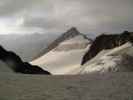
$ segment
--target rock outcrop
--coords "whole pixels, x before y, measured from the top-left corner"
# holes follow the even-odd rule
[[[6,62],[6,66],[7,64],[9,68],[10,66],[10,70],[11,68],[14,72],[18,73],[29,74],[45,74],[49,75],[50,73],[49,72],[44,70],[37,66],[34,66],[26,62],[23,62],[20,57],[13,52],[5,50],[1,45],[0,48],[0,60],[4,62],[5,64]]]
[[[119,34],[103,34],[97,37],[96,38],[93,42],[90,48],[89,47],[89,51],[84,55],[82,60],[81,65],[83,65],[88,61],[94,57],[102,50],[106,49],[110,49],[114,48],[118,46],[120,46],[127,42],[129,42],[133,43],[133,34],[132,32],[124,31],[123,33]]]

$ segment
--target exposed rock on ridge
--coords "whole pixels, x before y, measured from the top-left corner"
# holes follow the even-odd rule
[[[92,44],[89,50],[84,56],[82,60],[81,65],[83,65],[88,61],[94,57],[102,50],[106,49],[110,49],[114,48],[118,46],[120,46],[127,42],[129,42],[133,43],[133,34],[132,32],[124,31],[123,33],[119,34],[111,34],[107,35],[103,34],[97,37],[96,38]]]

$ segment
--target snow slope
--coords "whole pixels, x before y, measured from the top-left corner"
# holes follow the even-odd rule
[[[110,49],[101,51],[98,55],[89,61],[84,65],[80,65],[81,60],[84,54],[89,48],[90,45],[84,49],[79,49],[81,50],[75,49],[77,50],[72,50],[65,52],[67,51],[62,51],[58,52],[56,49],[56,48],[40,58],[30,63],[37,65],[36,64],[41,66],[41,67],[46,69],[52,73],[53,74],[66,74],[70,75],[81,74],[98,73],[118,72],[129,72],[133,71],[133,67],[132,69],[133,63],[133,47],[131,43],[129,42],[128,42],[123,45],[115,48],[114,49]],[[67,43],[63,43],[61,44],[66,44],[70,41],[65,42]],[[62,46],[58,46],[58,48],[60,47]]]
[[[84,65],[77,69],[77,72],[76,70],[72,71],[76,73],[76,74],[80,74],[95,73],[97,72],[102,73],[110,72],[125,71],[133,71],[133,67],[132,69],[133,63],[133,51],[132,53],[133,48],[132,44],[128,42],[123,45],[119,47],[113,48],[115,49],[105,50],[101,51],[98,55],[89,61]]]
[[[49,52],[45,54],[39,58],[31,62],[31,64],[40,66],[40,67],[44,68],[53,74],[66,74],[80,66],[81,60],[83,56],[88,49],[90,45],[90,41],[82,36],[81,34],[78,34],[73,37],[65,40],[66,41],[63,41],[56,47]]]

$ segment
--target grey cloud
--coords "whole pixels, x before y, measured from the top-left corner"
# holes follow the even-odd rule
[[[122,29],[133,30],[132,28],[133,22],[132,17],[133,19],[133,12],[132,14],[133,8],[133,0],[3,0],[3,4],[0,4],[0,16],[4,15],[8,16],[12,14],[20,14],[21,18],[22,16],[24,20],[22,27],[31,28],[41,28],[48,31],[54,30],[58,30],[59,31],[64,30],[72,26],[74,26],[78,27],[81,31],[85,33],[92,32],[98,33],[99,32],[118,32],[122,30]],[[24,15],[23,11],[25,11]]]
[[[11,14],[11,15],[18,12],[23,9],[27,6],[29,5],[29,4],[28,0],[2,0],[0,6],[0,16],[6,16]]]
[[[40,4],[44,4],[46,0],[1,0],[0,3],[0,17],[3,16],[9,16],[14,14],[18,14],[23,11],[25,11],[23,10],[27,11],[27,14],[29,12],[30,14],[29,10],[39,5]]]
[[[63,27],[64,23],[59,21],[55,19],[43,18],[35,18],[29,17],[31,18],[26,18],[24,21],[23,27],[36,27],[41,28],[47,31],[49,30],[50,31],[54,31],[54,30],[58,32],[64,30],[64,26],[65,27],[64,25]]]

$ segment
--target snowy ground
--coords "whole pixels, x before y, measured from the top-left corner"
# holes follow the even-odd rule
[[[63,51],[61,52],[51,51],[47,54],[44,56],[43,56],[40,58],[32,62],[33,65],[38,65],[45,69],[49,71],[53,74],[66,74],[71,71],[80,66],[81,60],[85,52],[85,50],[72,50],[74,51],[63,52]]]

